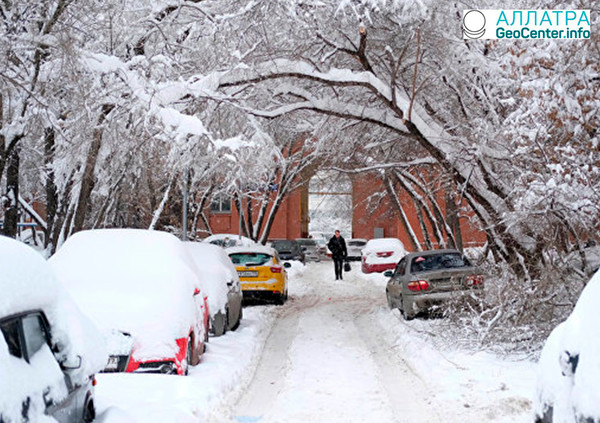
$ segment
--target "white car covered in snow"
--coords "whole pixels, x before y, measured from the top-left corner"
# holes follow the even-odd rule
[[[548,338],[542,351],[538,365],[538,377],[534,404],[535,422],[540,423],[600,423],[600,391],[599,387],[600,375],[600,272],[597,272],[584,289],[572,313],[567,320],[555,328]]]
[[[208,306],[200,288],[197,273],[183,243],[171,234],[155,231],[132,229],[105,229],[79,232],[70,237],[49,261],[75,301],[104,333],[110,355],[105,372],[129,372],[187,374],[189,365],[198,364],[208,338]]]
[[[106,358],[100,333],[87,318],[82,315],[56,279],[48,263],[33,249],[17,241],[0,236],[0,422],[21,422],[30,421],[89,422],[95,418],[94,395],[95,373],[103,368]]]
[[[400,240],[396,238],[378,238],[369,240],[362,251],[362,273],[384,272],[388,270],[393,270],[397,264],[407,253],[404,246]]]
[[[184,243],[197,268],[202,290],[208,297],[208,304],[210,312],[211,332],[217,336],[223,335],[228,330],[236,330],[242,318],[242,292],[237,271],[225,250],[218,246],[205,243],[193,242]]]

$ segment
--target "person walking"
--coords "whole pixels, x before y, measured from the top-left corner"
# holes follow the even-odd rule
[[[343,263],[347,256],[347,251],[346,244],[344,239],[341,235],[339,230],[336,230],[334,235],[329,241],[327,245],[332,254],[332,258],[334,262],[335,276],[337,281],[343,279]]]

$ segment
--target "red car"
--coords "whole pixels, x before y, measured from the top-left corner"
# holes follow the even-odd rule
[[[188,373],[190,365],[198,364],[208,338],[209,312],[206,298],[199,288],[198,275],[181,241],[172,235],[163,232],[132,229],[104,229],[79,232],[68,239],[61,248],[49,261],[58,276],[84,313],[88,315],[104,333],[109,354],[104,372],[125,372],[162,373],[183,375]]]
[[[402,257],[404,257],[407,253],[401,241],[396,238],[381,238],[368,241],[362,251],[361,267],[363,273],[384,272],[388,270],[393,270]]]

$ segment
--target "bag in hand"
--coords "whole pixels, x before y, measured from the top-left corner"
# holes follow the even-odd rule
[[[349,262],[347,260],[344,264],[344,271],[346,272],[350,272],[351,270],[351,266]]]

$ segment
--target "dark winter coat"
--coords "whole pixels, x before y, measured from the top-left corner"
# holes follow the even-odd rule
[[[347,256],[347,250],[345,241],[343,237],[336,238],[335,234],[329,241],[327,245],[332,254],[333,259],[338,259],[342,258],[345,259]]]

